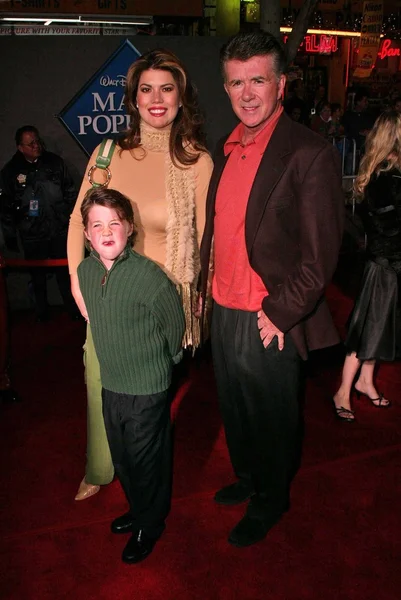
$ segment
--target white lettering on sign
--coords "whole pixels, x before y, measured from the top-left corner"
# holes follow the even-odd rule
[[[116,114],[108,115],[101,114],[93,118],[91,115],[84,115],[78,116],[79,126],[79,130],[78,135],[88,135],[88,129],[92,129],[97,135],[116,134],[122,129],[128,129],[130,122],[130,115],[121,115]]]
[[[115,103],[115,96],[116,92],[110,92],[106,97],[104,101],[98,92],[92,93],[94,103],[93,106],[93,112],[100,112],[115,111],[119,112],[124,110],[124,98],[122,97],[118,108],[116,108]]]
[[[126,76],[124,75],[118,75],[116,79],[112,79],[109,75],[103,75],[102,77],[101,75],[99,82],[102,87],[118,86],[125,87],[126,83]]]

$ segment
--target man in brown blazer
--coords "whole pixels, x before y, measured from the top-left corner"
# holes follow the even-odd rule
[[[289,507],[290,484],[300,459],[301,445],[299,398],[302,387],[301,366],[309,351],[336,344],[338,337],[324,298],[324,291],[336,267],[343,229],[343,199],[339,161],[336,150],[323,139],[301,125],[290,120],[282,111],[282,100],[285,84],[285,57],[280,43],[267,32],[237,34],[221,50],[221,61],[225,87],[234,111],[240,122],[228,138],[220,143],[215,154],[215,166],[208,193],[206,226],[201,249],[203,298],[205,296],[212,243],[214,248],[212,342],[213,360],[220,404],[231,461],[237,480],[216,493],[215,499],[219,504],[232,505],[249,500],[245,515],[229,534],[229,542],[241,548],[261,540]]]

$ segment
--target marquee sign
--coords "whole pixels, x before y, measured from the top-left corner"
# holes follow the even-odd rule
[[[305,52],[309,54],[332,54],[338,51],[338,36],[334,35],[312,34],[307,34],[304,38],[298,50]],[[286,34],[283,38],[284,43],[287,43],[288,37]]]
[[[38,17],[42,14],[56,14],[63,16],[74,14],[107,16],[108,15],[142,16],[146,15],[161,16],[188,16],[199,17],[203,15],[203,0],[160,0],[6,0],[1,3],[1,13],[17,13],[27,15],[35,13]]]
[[[330,54],[335,53],[338,49],[338,36],[320,35],[312,34],[310,35],[306,35],[304,39],[303,46],[304,50],[308,53]]]
[[[360,41],[359,48],[357,66],[354,72],[354,77],[359,78],[365,78],[369,76],[375,64],[380,44],[380,37],[382,28],[383,16],[383,2],[376,0],[369,0],[364,2]]]
[[[128,68],[140,55],[139,51],[127,39],[122,44],[57,116],[78,143],[88,155],[92,153],[96,146],[101,142],[103,138],[116,136],[119,132],[128,128],[130,118],[126,114],[123,99]]]

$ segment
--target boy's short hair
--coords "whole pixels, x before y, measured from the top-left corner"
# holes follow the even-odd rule
[[[84,227],[86,230],[87,228],[89,217],[89,212],[92,207],[97,205],[106,207],[115,210],[121,221],[126,221],[133,226],[133,231],[128,238],[128,240],[132,246],[136,235],[133,210],[130,200],[125,195],[114,189],[109,189],[102,187],[90,189],[85,195],[81,207],[81,214]]]

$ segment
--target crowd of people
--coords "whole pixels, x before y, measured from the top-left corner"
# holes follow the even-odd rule
[[[341,107],[328,105],[321,89],[314,100],[316,116],[310,129],[303,125],[308,110],[301,104],[302,86],[298,80],[291,83],[292,105],[283,102],[286,84],[285,57],[281,44],[267,32],[235,34],[221,49],[223,84],[239,123],[218,145],[212,160],[204,144],[196,93],[184,63],[168,50],[153,50],[140,57],[128,70],[124,104],[131,119],[129,129],[116,141],[107,139],[92,154],[70,218],[67,248],[72,295],[87,324],[85,363],[88,400],[87,465],[75,500],[86,500],[117,476],[127,497],[128,511],[111,522],[115,534],[130,534],[121,558],[131,565],[147,558],[164,530],[171,500],[171,465],[172,457],[170,411],[175,371],[186,347],[194,349],[202,342],[209,304],[213,304],[211,323],[211,347],[220,408],[233,472],[233,483],[217,491],[214,500],[221,505],[247,503],[243,516],[227,537],[230,544],[242,548],[262,540],[290,507],[290,485],[300,463],[302,441],[300,398],[304,387],[302,364],[309,352],[337,344],[340,340],[323,295],[336,267],[343,233],[344,205],[340,161],[336,147],[326,139],[342,134]],[[355,187],[368,237],[368,256],[362,288],[350,321],[342,383],[333,398],[336,417],[348,422],[356,419],[349,400],[356,375],[355,389],[380,409],[392,404],[373,385],[375,360],[393,360],[400,355],[401,190],[401,116],[393,111],[381,115],[371,131],[359,112],[350,121],[367,144]],[[22,193],[9,192],[2,206],[3,222],[20,224],[20,232],[46,218],[48,205],[42,198],[40,185],[28,191],[29,175],[22,181],[18,167],[9,181]],[[17,139],[18,159],[37,174],[43,155],[38,133],[31,127],[26,144],[38,154],[26,157],[25,137]],[[85,242],[90,253],[85,259]]]
[[[327,88],[323,85],[318,85],[312,98],[307,99],[303,79],[296,78],[287,85],[286,97],[283,103],[285,110],[291,119],[308,127],[336,146],[343,158],[343,175],[356,175],[360,161],[365,150],[366,139],[380,113],[390,111],[401,113],[401,98],[395,90],[379,110],[369,108],[369,93],[363,87],[349,93],[348,98],[348,106],[345,111],[340,103],[332,103],[328,101]]]

